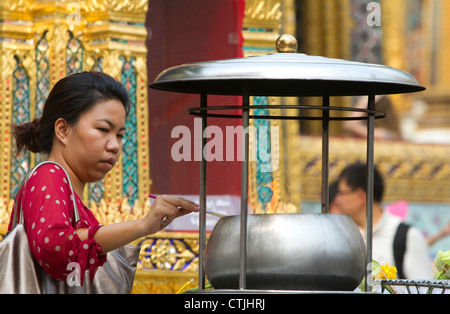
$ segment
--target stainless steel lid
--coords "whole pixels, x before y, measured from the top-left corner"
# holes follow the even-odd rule
[[[242,95],[246,88],[250,96],[343,96],[377,94],[377,95],[416,92],[426,89],[419,85],[416,79],[409,73],[383,65],[371,64],[308,55],[295,52],[296,46],[289,36],[287,45],[282,36],[277,41],[277,50],[280,52],[267,55],[211,61],[190,63],[169,68],[160,73],[150,87],[161,90],[188,93],[226,95]]]

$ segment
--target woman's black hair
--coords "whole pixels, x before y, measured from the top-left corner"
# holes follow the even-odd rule
[[[13,131],[18,155],[24,148],[35,153],[43,153],[48,154],[51,152],[54,138],[54,126],[56,121],[61,117],[71,125],[77,124],[81,114],[91,109],[94,105],[100,101],[113,100],[119,100],[124,106],[127,117],[130,106],[130,102],[128,94],[126,90],[120,83],[110,76],[104,73],[91,71],[73,74],[64,78],[57,82],[51,91],[44,105],[42,117],[34,119],[33,121],[13,126]]]

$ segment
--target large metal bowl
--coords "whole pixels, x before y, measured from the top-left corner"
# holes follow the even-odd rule
[[[247,261],[246,280],[248,289],[330,291],[353,291],[363,279],[365,271],[365,244],[360,232],[352,220],[347,215],[333,214],[266,214],[266,215],[248,215]],[[209,281],[215,289],[237,289],[239,285],[240,225],[240,216],[229,216],[220,219],[212,231],[205,250],[204,262],[205,272]]]

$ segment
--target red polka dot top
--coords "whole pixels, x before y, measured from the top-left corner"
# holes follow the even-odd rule
[[[60,166],[48,163],[39,167],[17,194],[15,202],[21,202],[23,211],[24,223],[31,251],[37,263],[53,278],[57,280],[66,280],[68,275],[74,268],[68,267],[69,263],[77,262],[80,268],[80,280],[83,284],[85,274],[88,269],[91,282],[98,268],[106,262],[106,254],[102,254],[102,250],[93,238],[94,234],[101,226],[90,210],[84,205],[76,193],[72,194],[65,172]],[[82,241],[74,231],[79,228],[89,228],[88,239]],[[73,205],[73,196],[77,204],[80,220],[74,222]],[[9,231],[12,227],[12,219],[9,224]],[[15,217],[13,212],[10,217]]]

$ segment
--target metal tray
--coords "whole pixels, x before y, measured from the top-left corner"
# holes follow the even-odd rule
[[[403,294],[450,294],[450,280],[404,280],[397,279],[393,280],[374,280],[374,289],[382,291],[382,286],[385,285],[389,286],[393,289],[394,293]]]

